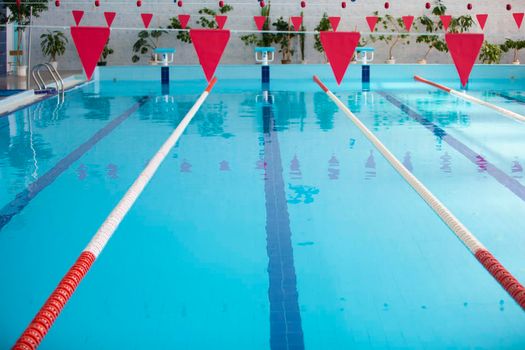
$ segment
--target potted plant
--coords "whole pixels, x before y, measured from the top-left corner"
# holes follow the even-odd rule
[[[284,19],[281,15],[273,25],[279,33],[274,35],[274,42],[280,45],[279,51],[282,55],[282,64],[290,64],[294,53],[292,42],[295,36],[292,32],[292,30],[289,22],[284,20]]]
[[[436,0],[434,8],[432,10],[433,17],[423,16],[418,18],[414,26],[417,29],[423,28],[424,32],[429,33],[436,33],[436,34],[427,34],[418,36],[416,40],[417,43],[422,43],[427,44],[428,48],[423,57],[417,62],[420,64],[427,64],[427,59],[432,50],[435,50],[439,52],[448,52],[448,47],[443,37],[437,34],[443,32],[444,28],[439,16],[445,15],[447,9],[442,0]],[[471,16],[468,15],[455,18],[452,18],[449,28],[449,32],[453,33],[464,32],[468,31],[472,26],[474,22]]]
[[[109,56],[110,55],[114,53],[114,50],[110,47],[109,46],[109,39],[108,39],[101,54],[101,56],[98,63],[97,62],[97,66],[106,66],[107,64],[107,59]]]
[[[6,19],[7,23],[16,23],[17,40],[15,50],[18,54],[16,56],[17,75],[22,76],[27,76],[27,65],[24,64],[23,59],[24,50],[23,49],[23,41],[25,29],[30,23],[31,7],[32,9],[32,16],[36,18],[44,11],[48,10],[48,0],[32,0],[26,3],[21,3],[17,5],[15,1],[11,1],[8,3],[2,3],[0,7],[9,9],[9,15]]]
[[[497,64],[500,62],[503,52],[503,51],[500,45],[496,44],[492,44],[486,41],[485,41],[481,49],[479,58],[482,63],[489,64]]]
[[[378,40],[384,42],[388,47],[388,58],[386,61],[387,64],[395,64],[396,61],[393,54],[395,46],[401,45],[410,44],[409,37],[407,34],[400,34],[403,30],[403,22],[402,18],[396,18],[388,14],[383,17],[378,16],[378,10],[373,14],[378,17],[378,26],[382,26],[384,32],[390,32],[393,34],[382,34],[377,37],[373,35],[370,35],[371,42],[374,42]],[[379,29],[376,27],[375,32]]]
[[[323,15],[319,23],[315,28],[315,32],[328,31],[331,27],[331,26],[327,13],[323,13]],[[315,50],[316,50],[324,55],[325,63],[329,62],[328,61],[321,42],[319,34],[315,34],[314,37],[315,43],[314,41],[314,46]]]
[[[160,37],[168,31],[160,29],[161,30],[155,30],[149,31],[143,30],[138,33],[138,40],[134,44],[132,49],[134,54],[132,57],[132,62],[135,63],[139,61],[142,55],[148,54],[153,55],[153,51],[158,47]],[[153,60],[153,57],[150,57],[150,64]]]
[[[189,31],[178,31],[176,37],[179,40],[184,43],[192,43],[191,38],[189,34]],[[169,29],[182,29],[181,23],[177,17],[174,17],[170,18],[170,23],[168,26]],[[190,26],[186,26],[186,29],[191,29]]]
[[[270,47],[274,41],[273,34],[269,33],[264,33],[260,34],[252,34],[241,36],[240,38],[246,46],[251,46]],[[261,8],[261,12],[260,15],[268,18],[270,14],[270,4],[269,4]],[[264,24],[262,28],[263,32],[269,30],[269,20],[267,19]]]
[[[63,32],[55,30],[56,31],[49,31],[40,35],[41,41],[41,46],[42,52],[45,56],[49,56],[50,60],[50,64],[56,69],[58,68],[58,64],[56,58],[64,54],[66,50],[66,45],[68,41]]]
[[[225,14],[233,10],[233,6],[229,5],[225,5],[219,8],[219,13],[218,12],[208,8],[199,9],[198,13],[202,16],[195,22],[203,27],[203,28],[216,29],[218,28],[215,18],[216,14]]]
[[[502,51],[506,53],[510,50],[513,50],[513,60],[512,64],[519,65],[520,63],[519,56],[519,52],[520,50],[525,49],[525,40],[518,40],[506,39],[506,41],[501,46]]]

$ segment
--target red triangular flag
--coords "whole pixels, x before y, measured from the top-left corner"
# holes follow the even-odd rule
[[[230,30],[202,29],[190,29],[190,36],[201,65],[206,77],[209,82],[212,79],[230,37]]]
[[[474,64],[478,56],[484,40],[484,35],[475,33],[447,33],[445,37],[449,50],[459,75],[463,87],[465,87],[467,83]]]
[[[190,15],[188,14],[179,14],[178,17],[180,24],[182,29],[186,29],[188,23],[190,19]]]
[[[215,18],[217,24],[219,29],[223,29],[224,27],[228,17],[223,15],[216,15]]]
[[[412,26],[414,20],[414,16],[402,16],[402,19],[406,29],[409,32]]]
[[[109,27],[89,27],[85,26],[81,27],[78,26],[70,28],[71,34],[86,75],[88,80],[90,80],[102,52],[110,36],[110,31]]]
[[[378,21],[378,17],[376,16],[369,16],[365,18],[367,22],[371,32],[374,32],[375,28],[376,25]]]
[[[141,16],[144,26],[147,29],[149,26],[153,16],[153,14],[147,13],[142,13]]]
[[[116,13],[114,12],[104,12],[104,14],[108,27],[112,27],[111,26],[113,22],[115,17],[116,17]]]
[[[295,31],[299,31],[300,28],[302,23],[303,17],[301,16],[294,16],[290,17],[292,23],[295,30]]]
[[[320,31],[320,40],[330,64],[337,82],[339,85],[343,79],[348,66],[354,54],[355,49],[359,42],[361,35],[357,32],[338,32]]]
[[[480,26],[483,31],[485,27],[485,26],[488,16],[488,14],[477,14],[476,17]]]
[[[513,16],[518,28],[519,29],[520,29],[524,18],[524,13],[513,13]]]
[[[445,30],[447,32],[450,25],[452,18],[450,15],[441,15],[440,18],[442,23]]]
[[[328,17],[329,21],[331,24],[332,28],[334,32],[338,30],[337,29],[341,19],[339,16],[336,16],[332,17]]]
[[[254,20],[256,25],[258,29],[258,30],[262,30],[265,23],[267,19],[267,17],[265,16],[254,16]]]
[[[79,25],[81,21],[84,14],[84,11],[80,10],[72,10],[72,14],[74,18],[74,20],[77,26]]]

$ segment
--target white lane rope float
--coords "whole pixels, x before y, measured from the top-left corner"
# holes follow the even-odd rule
[[[474,103],[482,105],[491,109],[506,117],[523,122],[525,122],[525,116],[493,104],[470,95],[450,88],[441,84],[436,83],[418,76],[414,76],[414,80],[424,83],[437,88],[450,94],[468,101]]]
[[[440,200],[436,197],[394,156],[372,132],[351,112],[349,108],[322,83],[316,75],[312,78],[331,99],[361,131],[370,142],[372,142],[382,155],[434,211],[442,220],[455,234],[472,253],[485,268],[521,307],[525,311],[525,288],[483,245],[453,214]]]
[[[14,350],[32,350],[37,348],[61,312],[65,305],[108,242],[124,218],[166,157],[177,142],[209,94],[217,80],[215,76],[176,128],[153,157],[100,227],[87,246],[47,300],[13,347]]]

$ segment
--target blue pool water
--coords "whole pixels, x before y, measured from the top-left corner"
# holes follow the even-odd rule
[[[41,349],[139,349],[162,348],[193,349],[525,349],[525,314],[446,226],[393,169],[328,97],[311,81],[272,83],[270,103],[265,103],[260,85],[251,81],[221,79],[76,292],[41,345]],[[169,95],[164,96],[158,82],[94,82],[68,92],[61,107],[54,97],[0,119],[0,349],[10,348],[110,212],[152,156],[191,107],[206,85],[202,80],[171,83]],[[434,194],[445,204],[523,284],[525,280],[525,237],[522,232],[525,209],[525,142],[522,136],[525,125],[415,83],[407,89],[388,88],[367,92],[341,87],[335,93]],[[525,115],[522,92],[496,85],[469,93]]]

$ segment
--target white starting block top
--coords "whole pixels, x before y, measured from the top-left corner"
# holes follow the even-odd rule
[[[368,63],[373,61],[374,57],[374,53],[375,49],[371,47],[357,47],[356,50],[356,61],[360,62],[364,65],[368,64]]]
[[[154,50],[154,59],[153,63],[156,64],[164,66],[168,66],[170,64],[174,62],[174,55],[176,51],[176,49],[172,48],[157,48],[155,49]]]
[[[267,65],[274,60],[275,48],[271,47],[255,47],[254,52],[255,50],[255,58],[256,62],[261,63],[263,64],[261,65]]]

